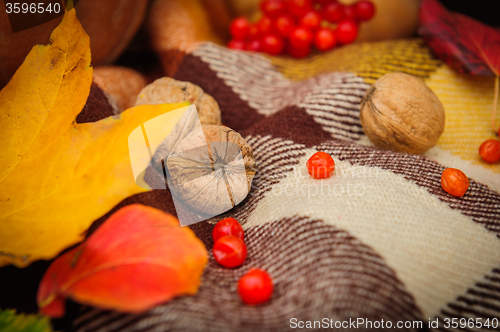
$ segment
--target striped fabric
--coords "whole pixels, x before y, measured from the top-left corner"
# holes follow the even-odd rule
[[[137,331],[283,331],[292,329],[291,321],[354,320],[358,319],[391,322],[395,331],[439,330],[444,331],[499,331],[500,327],[452,327],[452,318],[462,318],[493,322],[500,320],[500,164],[484,165],[476,155],[479,143],[493,136],[488,130],[491,102],[490,79],[471,77],[455,73],[432,56],[420,39],[352,45],[302,61],[232,51],[212,44],[204,44],[183,59],[174,78],[198,84],[219,102],[224,124],[240,132],[253,149],[258,168],[250,194],[240,205],[225,214],[191,226],[208,248],[212,248],[211,231],[217,221],[230,216],[239,220],[245,229],[248,257],[243,266],[233,269],[220,267],[210,255],[198,295],[181,297],[140,314],[131,315],[83,307],[74,321],[74,330],[80,332]],[[421,77],[437,94],[445,106],[447,121],[445,131],[437,146],[422,156],[375,149],[363,134],[359,119],[359,103],[372,83],[384,73],[402,71]],[[258,306],[245,306],[236,293],[237,280],[252,267],[265,268],[274,279],[275,289],[271,302]],[[468,174],[472,184],[465,196],[459,199],[444,192],[440,185],[441,171],[450,166],[460,168]],[[305,162],[315,151],[324,151],[332,155],[336,163],[335,175],[325,180],[314,180],[307,173]],[[121,205],[140,202],[176,214],[169,191],[155,190],[126,199]],[[398,322],[411,322],[405,327],[396,328]],[[368,326],[360,330],[381,330]],[[437,320],[437,326],[427,324]]]

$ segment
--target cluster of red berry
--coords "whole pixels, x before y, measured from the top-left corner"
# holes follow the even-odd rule
[[[218,222],[213,231],[212,236],[214,241],[214,245],[212,251],[215,260],[221,265],[228,268],[232,268],[240,266],[244,263],[247,255],[247,249],[244,240],[244,232],[242,227],[236,219],[232,218],[227,218]],[[238,292],[243,302],[247,304],[254,305],[267,302],[271,298],[273,291],[273,283],[271,278],[267,272],[261,269],[254,268],[249,271],[239,279],[238,286]]]
[[[235,18],[230,25],[230,33],[233,39],[228,43],[228,47],[233,49],[263,52],[273,55],[287,53],[293,57],[300,58],[307,56],[311,51],[313,45],[320,51],[327,51],[338,45],[348,44],[354,41],[358,34],[358,26],[359,22],[370,20],[375,15],[375,7],[371,1],[362,0],[350,5],[345,5],[335,0],[263,0],[260,7],[264,15],[258,22],[252,24],[244,17]]]

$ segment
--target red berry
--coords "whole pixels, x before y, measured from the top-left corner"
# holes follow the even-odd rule
[[[306,164],[308,172],[313,178],[318,179],[325,179],[330,177],[333,173],[335,169],[335,163],[332,157],[328,154],[324,152],[319,151],[312,155],[309,159]]]
[[[292,17],[288,15],[284,14],[285,15],[281,15],[274,20],[274,28],[281,36],[286,37],[290,34],[295,25],[295,23]]]
[[[268,34],[272,32],[273,28],[273,24],[271,18],[267,17],[268,16],[263,16],[256,24],[259,30],[261,35]]]
[[[354,5],[346,5],[348,6],[344,6],[343,12],[344,14],[343,19],[348,19],[357,22],[358,20],[356,12]]]
[[[316,11],[312,10],[311,10],[302,17],[300,21],[300,24],[304,27],[308,28],[312,30],[315,30],[319,28],[321,23],[321,17]]]
[[[357,23],[351,20],[343,20],[338,23],[338,24],[336,32],[338,41],[342,44],[347,44],[352,42],[356,39],[358,32],[358,28]]]
[[[230,33],[233,38],[238,39],[243,39],[248,36],[248,35],[250,31],[250,24],[246,18],[244,17],[238,17],[234,19],[233,19],[230,24]]]
[[[241,40],[230,40],[227,45],[228,48],[236,50],[245,50],[245,42]]]
[[[212,234],[214,243],[218,241],[221,237],[230,235],[238,237],[244,240],[244,232],[242,227],[238,221],[233,218],[227,218],[219,221],[216,225],[213,230]]]
[[[271,17],[275,17],[280,14],[284,13],[286,10],[285,2],[282,0],[265,0],[261,2],[260,6],[261,10],[264,14],[269,16]]]
[[[469,180],[465,174],[460,170],[452,168],[448,168],[443,171],[441,179],[441,185],[444,190],[454,196],[460,197],[464,195],[467,190],[469,186]]]
[[[313,35],[310,29],[303,27],[299,26],[299,27],[294,28],[290,34],[290,42],[291,46],[298,48],[305,48],[310,46],[312,42],[313,38]]]
[[[257,39],[260,35],[260,33],[261,33],[258,25],[257,24],[253,24],[251,25],[250,25],[248,37],[253,40],[253,39]]]
[[[337,2],[333,2],[325,6],[322,12],[323,18],[328,21],[332,23],[334,23],[338,22],[343,19],[344,15],[344,7],[341,3]]]
[[[337,42],[337,39],[335,34],[334,31],[328,28],[321,28],[316,32],[315,36],[314,43],[317,49],[321,51],[326,51],[331,49],[335,47]]]
[[[323,8],[329,4],[335,2],[337,2],[337,0],[313,0],[313,3],[318,4]]]
[[[288,2],[289,12],[296,17],[300,17],[299,18],[303,16],[312,9],[312,4],[311,0],[289,0]]]
[[[245,43],[245,49],[249,51],[257,52],[261,52],[262,50],[262,43],[260,39],[255,39]]]
[[[362,0],[363,1],[359,1],[354,5],[357,18],[360,21],[367,21],[371,19],[374,16],[375,12],[375,8],[374,4],[370,1]]]
[[[288,54],[295,58],[302,58],[306,57],[310,54],[311,50],[311,46],[303,47],[295,47],[291,45],[289,45],[288,50]]]
[[[267,272],[261,269],[252,269],[240,278],[238,285],[238,292],[243,302],[250,305],[255,305],[264,303],[270,300],[274,289],[273,282],[271,278]]]
[[[485,162],[490,163],[496,163],[494,162],[500,161],[500,141],[494,139],[490,139],[482,143],[479,149],[479,153],[481,157]]]
[[[262,39],[262,50],[267,53],[271,55],[278,55],[282,53],[284,48],[284,40],[280,37],[274,34],[266,34]]]
[[[242,239],[236,236],[229,235],[222,237],[215,242],[212,251],[213,255],[216,261],[221,265],[225,267],[230,268],[241,266],[244,262],[246,258],[247,254],[247,249],[245,244]]]

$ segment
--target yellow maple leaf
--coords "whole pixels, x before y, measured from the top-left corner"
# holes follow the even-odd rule
[[[138,106],[124,112],[118,117],[110,117],[94,123],[76,124],[75,119],[86,103],[92,80],[92,71],[88,36],[77,19],[74,8],[66,13],[61,23],[51,34],[51,45],[35,45],[7,86],[0,93],[0,214],[0,267],[11,263],[23,268],[36,259],[51,259],[65,248],[82,240],[84,233],[93,221],[103,215],[124,198],[147,190],[136,185],[131,168],[128,150],[128,135],[145,121],[175,109],[186,106],[188,103]]]

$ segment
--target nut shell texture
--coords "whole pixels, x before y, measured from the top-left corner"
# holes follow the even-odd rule
[[[193,131],[178,144],[172,156],[168,157],[167,164],[169,175],[169,184],[172,194],[182,201],[184,205],[193,210],[206,215],[214,216],[225,212],[237,205],[248,195],[255,172],[255,164],[252,149],[238,133],[228,127],[213,125],[204,125],[202,129]]]
[[[135,97],[146,85],[146,79],[141,74],[134,70],[129,68],[117,66],[103,66],[94,68],[93,75],[93,80],[102,90],[106,92],[111,104],[116,103],[119,113],[135,105]]]
[[[360,119],[364,132],[377,147],[402,152],[421,154],[436,144],[444,129],[445,119],[445,114],[443,106],[438,98],[430,88],[420,79],[404,73],[391,73],[380,78],[367,93],[361,105]]]
[[[135,105],[173,103],[188,101],[192,102],[196,107],[201,124],[208,124],[221,125],[221,113],[218,103],[208,94],[207,94],[198,86],[189,82],[178,81],[168,77],[164,77],[154,81],[141,90],[136,100]]]

